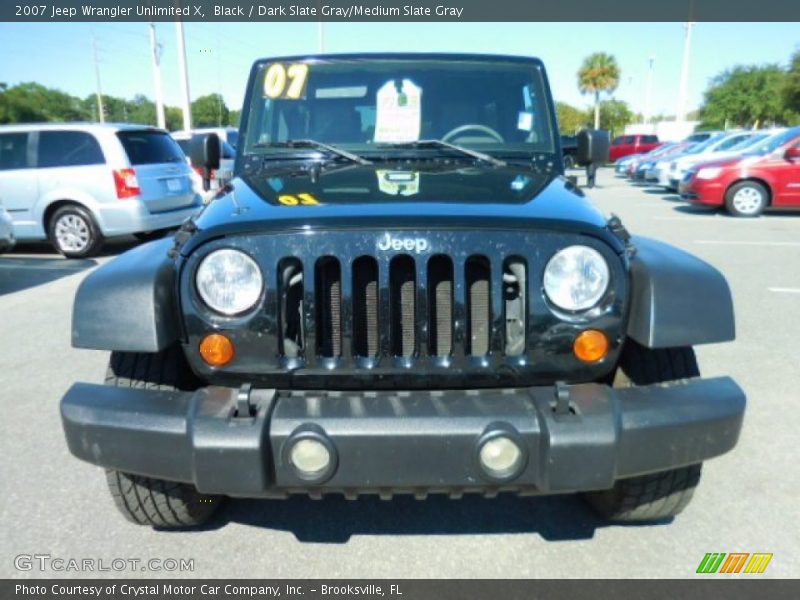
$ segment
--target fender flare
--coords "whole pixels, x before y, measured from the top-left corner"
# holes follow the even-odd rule
[[[133,352],[159,352],[181,338],[181,329],[175,296],[177,265],[167,253],[175,242],[170,237],[136,247],[93,271],[80,284],[75,297],[72,319],[72,346],[79,348]]]
[[[648,348],[664,348],[730,341],[735,340],[735,320],[731,291],[725,278],[717,269],[689,253],[665,243],[648,238],[633,236],[631,240],[637,250],[630,261],[631,306],[626,334]]]

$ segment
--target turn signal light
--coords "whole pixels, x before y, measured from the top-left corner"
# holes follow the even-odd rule
[[[608,354],[609,346],[609,342],[607,337],[602,331],[590,329],[581,332],[575,339],[573,345],[573,351],[576,357],[580,360],[588,363],[600,361]]]
[[[229,363],[234,357],[235,353],[232,341],[226,336],[221,334],[213,333],[204,337],[200,344],[199,349],[201,356],[206,363],[214,367],[219,367]]]

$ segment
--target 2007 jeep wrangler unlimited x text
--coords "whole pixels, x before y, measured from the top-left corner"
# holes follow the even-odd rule
[[[384,54],[277,58],[257,61],[251,70],[236,159],[236,178],[173,237],[134,248],[88,275],[77,292],[73,317],[73,345],[112,351],[105,385],[75,383],[61,401],[67,443],[74,456],[106,468],[111,492],[122,513],[134,522],[165,528],[203,524],[225,496],[266,497],[413,493],[551,494],[581,492],[599,513],[614,520],[658,520],[681,512],[699,481],[701,462],[730,450],[738,440],[745,404],[744,394],[729,377],[700,378],[692,345],[734,340],[733,302],[726,281],[714,268],[676,248],[628,233],[616,217],[607,221],[563,172],[555,112],[543,64],[537,59],[482,55]],[[608,148],[597,131],[583,136],[580,161],[599,161]],[[212,136],[196,151],[207,168],[216,168],[219,155]]]

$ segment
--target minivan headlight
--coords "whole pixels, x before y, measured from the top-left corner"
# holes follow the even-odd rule
[[[199,294],[205,304],[214,311],[229,316],[239,314],[253,307],[260,297],[263,286],[263,277],[257,264],[250,256],[238,250],[227,248],[212,252],[203,259],[196,272],[196,286]]]
[[[697,172],[696,178],[706,180],[715,178],[720,174],[722,169],[717,167],[708,167],[702,168]]]
[[[550,301],[559,308],[571,311],[579,311],[588,309],[597,304],[607,290],[610,278],[608,264],[599,252],[587,246],[575,245],[560,250],[550,259],[545,268],[543,282],[545,292]]]

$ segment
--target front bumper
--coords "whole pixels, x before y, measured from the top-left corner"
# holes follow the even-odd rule
[[[192,483],[202,492],[248,497],[272,497],[295,493],[339,492],[351,497],[362,493],[413,494],[513,491],[537,494],[607,489],[618,479],[697,463],[729,451],[737,442],[745,406],[744,392],[729,378],[722,377],[616,390],[600,384],[549,387],[423,392],[299,392],[208,387],[194,392],[166,392],[77,383],[62,398],[61,411],[68,447],[76,457],[100,466],[161,479]],[[334,450],[336,468],[323,481],[311,482],[300,477],[287,460],[288,449],[299,433],[311,431],[324,437]],[[477,459],[479,442],[496,430],[507,432],[523,449],[525,465],[512,480],[497,481],[484,474]]]

